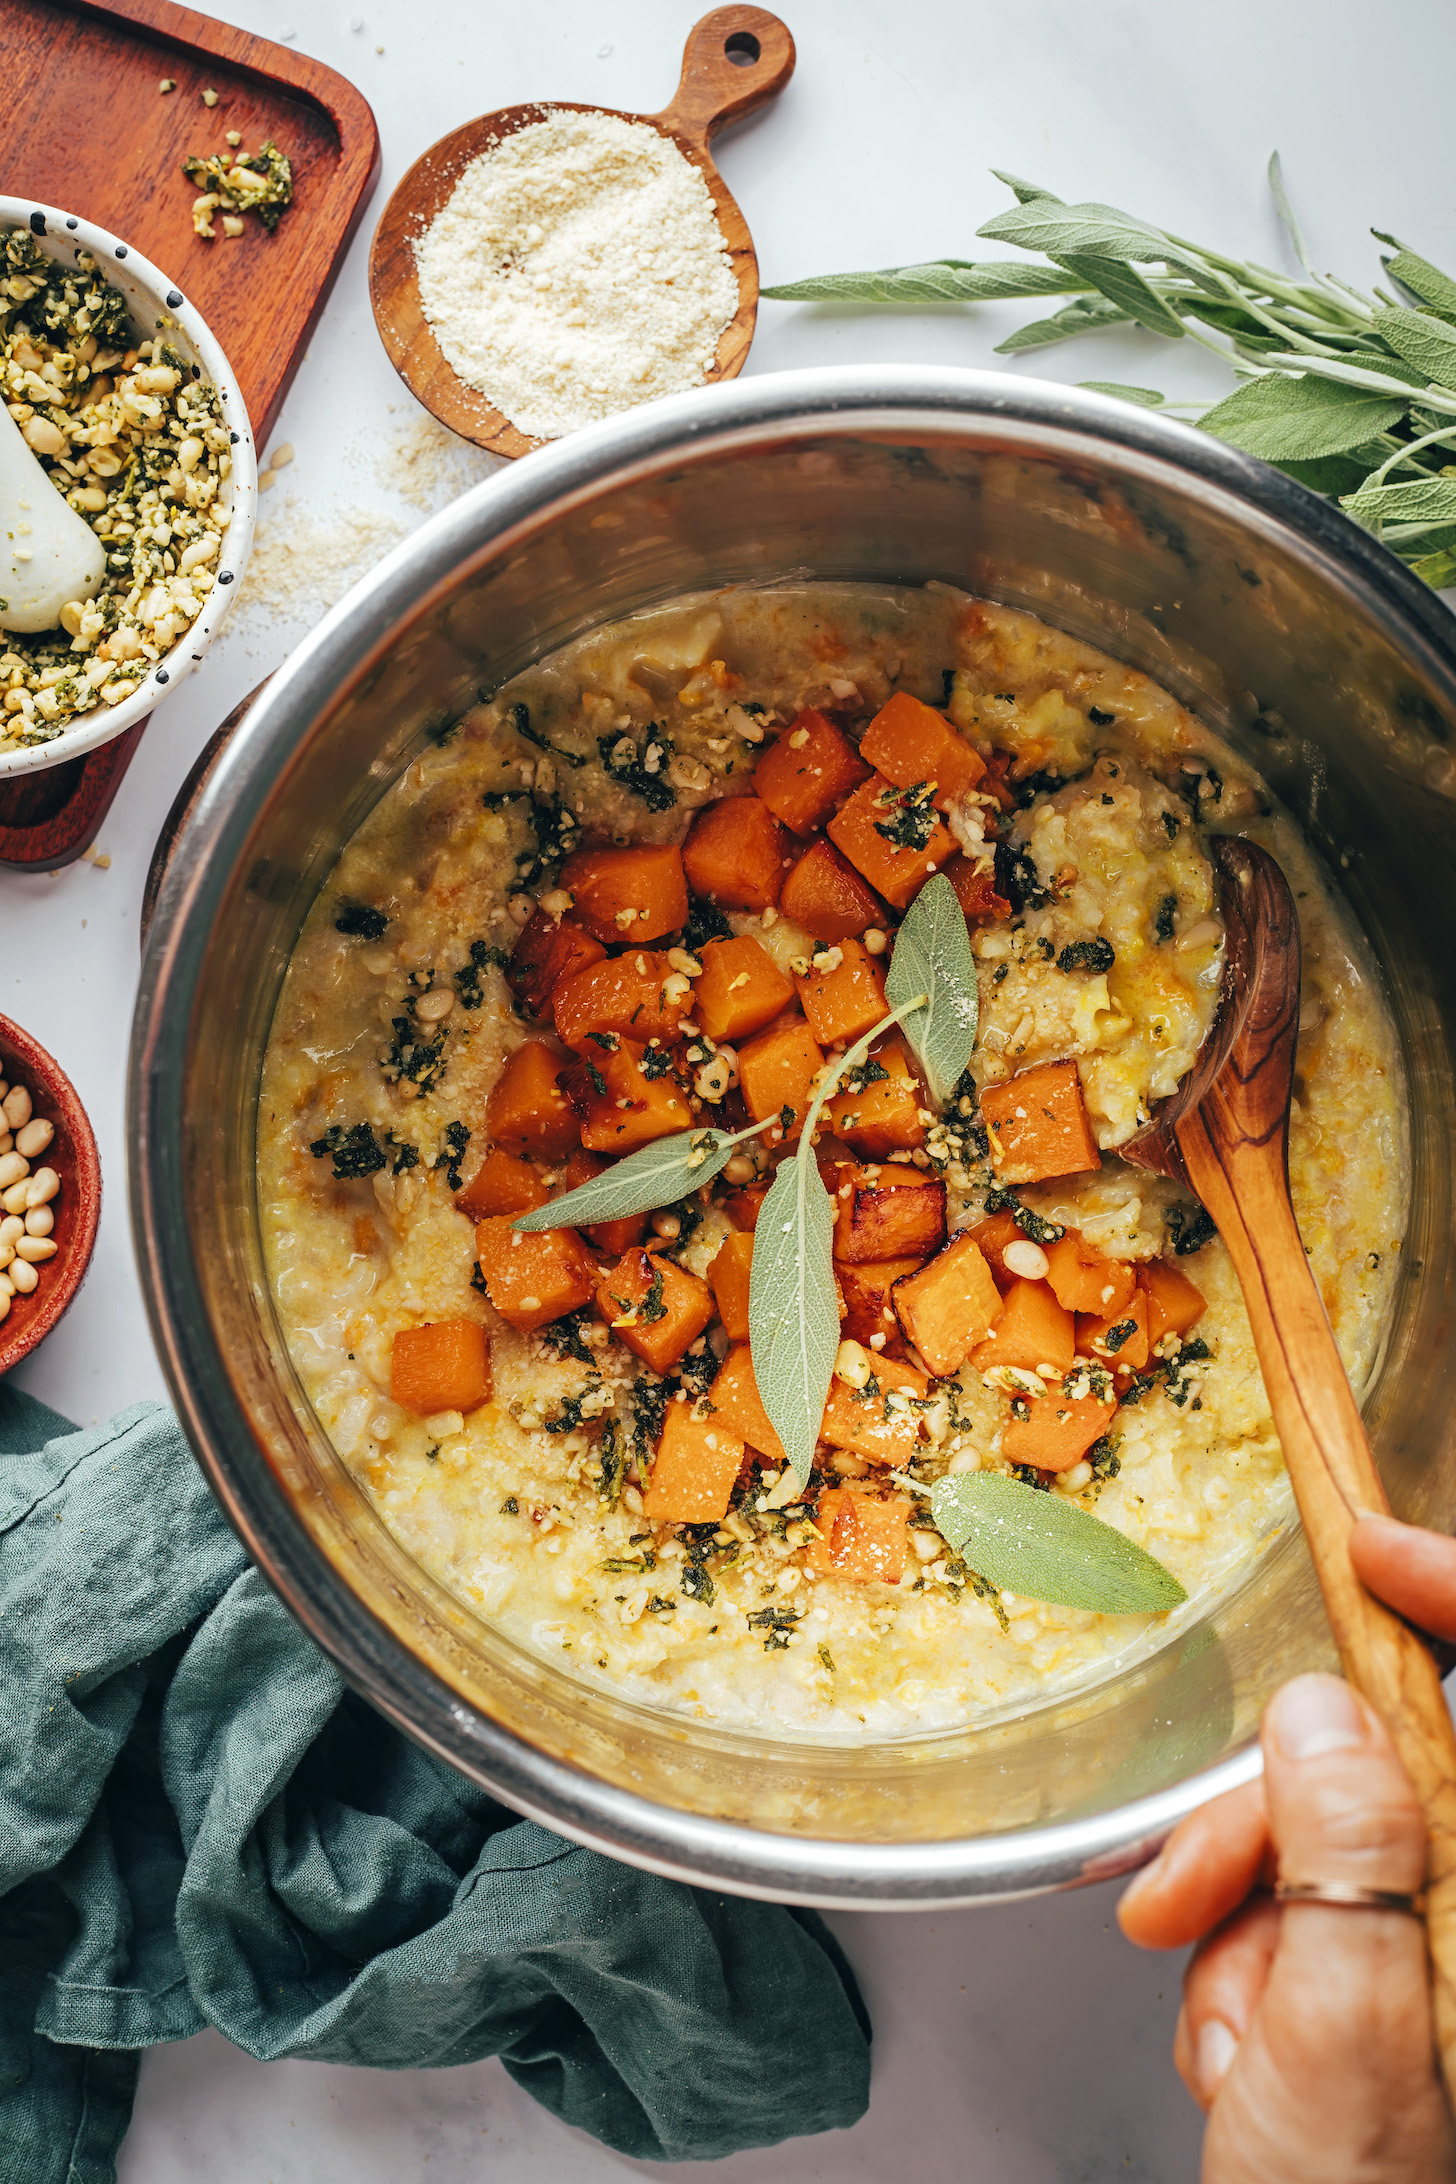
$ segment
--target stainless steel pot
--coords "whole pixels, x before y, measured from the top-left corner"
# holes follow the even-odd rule
[[[677,1876],[768,1898],[891,1908],[957,1903],[1068,1884],[1131,1867],[1192,1806],[1254,1773],[1257,1715],[1279,1680],[1329,1659],[1329,1643],[1297,1527],[1194,1632],[1096,1689],[988,1728],[865,1747],[779,1744],[618,1703],[504,1640],[433,1583],[394,1542],[325,1440],[285,1352],[263,1275],[254,1187],[254,1112],[263,1047],[291,946],[344,841],[431,731],[542,652],[603,619],[690,588],[811,571],[826,577],[950,582],[1032,610],[1155,675],[1251,757],[1305,825],[1370,939],[1396,1012],[1412,1092],[1413,1216],[1390,1339],[1365,1412],[1397,1510],[1450,1529],[1456,1521],[1451,1152],[1456,995],[1456,628],[1443,605],[1353,525],[1284,477],[1177,423],[1056,386],[957,371],[867,368],[761,378],[657,404],[531,457],[444,510],[363,581],[280,670],[217,769],[180,841],[157,908],[136,1016],[131,1079],[132,1204],[155,1334],[184,1425],[222,1505],[277,1592],[358,1689],[403,1728],[521,1811],[622,1858]]]

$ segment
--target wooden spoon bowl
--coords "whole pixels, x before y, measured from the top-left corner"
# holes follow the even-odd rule
[[[513,106],[472,120],[439,140],[408,170],[385,207],[372,240],[369,273],[371,305],[386,353],[411,392],[447,428],[494,454],[518,458],[545,443],[520,432],[485,396],[461,380],[440,349],[421,305],[414,246],[445,206],[470,162],[512,134],[557,112],[602,113],[653,127],[667,136],[705,179],[738,285],[739,306],[721,336],[707,382],[731,379],[741,371],[754,334],[759,288],[757,259],[747,225],[710,155],[709,144],[720,129],[760,109],[780,92],[793,74],[796,56],[792,36],[779,18],[754,5],[732,5],[717,9],[696,23],[685,44],[680,85],[672,102],[660,114],[644,115],[562,101]]]
[[[50,1165],[60,1178],[60,1195],[53,1201],[55,1256],[39,1265],[39,1286],[28,1295],[15,1295],[0,1328],[0,1376],[31,1352],[59,1322],[79,1290],[94,1252],[101,1205],[101,1172],[95,1137],[78,1093],[58,1063],[25,1029],[0,1015],[0,1074],[8,1086],[23,1085],[31,1094],[34,1114],[52,1122],[55,1134],[51,1144],[31,1166]]]

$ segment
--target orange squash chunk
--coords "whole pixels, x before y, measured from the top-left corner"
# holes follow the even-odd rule
[[[454,1200],[455,1209],[474,1221],[487,1216],[524,1213],[547,1203],[550,1194],[539,1170],[526,1161],[496,1145],[491,1148],[470,1181]]]
[[[844,1487],[828,1489],[820,1495],[814,1519],[818,1536],[805,1555],[809,1566],[822,1575],[835,1575],[857,1583],[898,1583],[903,1578],[908,1550],[908,1520],[913,1507],[906,1497],[879,1499]]]
[[[660,1137],[689,1129],[694,1120],[685,1095],[670,1073],[648,1078],[641,1069],[645,1046],[623,1038],[613,1052],[591,1045],[584,1056],[564,1073],[564,1084],[581,1122],[581,1143],[590,1151],[624,1155]]]
[[[513,1229],[511,1215],[481,1219],[475,1230],[476,1254],[487,1297],[508,1324],[522,1332],[530,1332],[586,1304],[591,1298],[597,1270],[575,1230],[564,1229],[524,1234]]]
[[[1013,1215],[1003,1212],[989,1217],[965,1232],[975,1241],[999,1288],[1004,1291],[1018,1278],[1004,1265],[1004,1250],[1012,1243],[1025,1238]]]
[[[983,1090],[979,1104],[989,1135],[991,1160],[998,1182],[1016,1184],[1100,1169],[1100,1153],[1090,1130],[1076,1062],[1068,1060],[1021,1071],[1007,1082]]]
[[[706,1283],[659,1253],[641,1248],[627,1252],[616,1265],[600,1270],[596,1286],[596,1313],[628,1347],[660,1375],[669,1372],[704,1331],[714,1316],[714,1295]]]
[[[1076,1348],[1074,1318],[1058,1302],[1046,1282],[1017,1279],[1004,1300],[1003,1311],[990,1337],[973,1348],[970,1362],[983,1373],[996,1366],[1014,1366],[1033,1372],[1044,1363],[1064,1374],[1071,1366]]]
[[[841,961],[834,969],[810,969],[807,975],[795,977],[799,999],[811,1028],[821,1045],[851,1044],[879,1023],[887,1012],[884,997],[884,973],[859,939],[847,938],[840,945]]]
[[[695,980],[696,1018],[704,1031],[715,1040],[736,1041],[763,1028],[794,1001],[794,987],[757,940],[750,935],[709,942],[698,952],[703,974]]]
[[[489,1399],[492,1389],[489,1349],[484,1328],[472,1320],[454,1319],[396,1331],[391,1348],[391,1395],[396,1404],[424,1415],[450,1411],[471,1412]]]
[[[883,1159],[894,1151],[915,1149],[925,1144],[925,1127],[919,1118],[924,1095],[901,1040],[893,1034],[872,1051],[872,1058],[887,1072],[884,1078],[866,1084],[860,1092],[840,1092],[827,1104],[825,1112],[834,1130],[864,1159]]]
[[[760,754],[754,772],[754,785],[760,799],[791,832],[802,835],[815,831],[855,787],[866,778],[872,769],[861,760],[849,738],[816,709],[802,710],[788,730]]]
[[[534,911],[516,941],[505,971],[506,981],[519,1007],[528,1015],[550,1023],[552,995],[558,986],[605,955],[603,945],[569,914],[558,921],[539,908]]]
[[[885,1261],[862,1263],[842,1261],[836,1265],[836,1277],[846,1308],[841,1334],[867,1345],[875,1335],[883,1338],[884,1354],[898,1354],[904,1347],[892,1295],[895,1283],[919,1272],[922,1261],[910,1256]]]
[[[690,891],[723,907],[756,912],[777,905],[791,857],[787,836],[778,820],[757,795],[726,797],[703,808],[695,818],[682,847],[683,866]]]
[[[577,1121],[559,1080],[563,1065],[555,1052],[540,1041],[528,1041],[513,1051],[486,1101],[486,1122],[491,1138],[512,1152],[533,1154],[547,1161],[564,1159],[580,1140]]]
[[[1140,1265],[1138,1279],[1148,1299],[1148,1333],[1150,1349],[1155,1350],[1164,1337],[1171,1333],[1181,1337],[1188,1333],[1206,1309],[1205,1299],[1190,1280],[1164,1259],[1155,1259]]]
[[[680,1020],[689,1013],[688,1003],[672,1006],[664,1000],[663,987],[671,972],[665,954],[643,948],[595,963],[562,983],[555,991],[552,1004],[556,1030],[563,1043],[577,1051],[588,1051],[587,1043],[594,1035],[615,1034],[644,1046],[651,1040],[676,1040]]]
[[[978,754],[939,713],[907,692],[896,692],[873,718],[861,742],[861,756],[893,783],[907,788],[932,779],[938,784],[934,802],[940,810],[978,785],[987,770]]]
[[[1042,1398],[1030,1400],[1028,1419],[1010,1418],[1003,1431],[1002,1452],[1007,1461],[1047,1471],[1066,1471],[1081,1460],[1093,1443],[1109,1432],[1116,1417],[1116,1406],[1091,1396],[1070,1400],[1054,1385]]]
[[[812,1096],[812,1086],[825,1058],[802,1018],[789,1023],[750,1042],[739,1051],[739,1089],[751,1120],[758,1123],[789,1109],[791,1113],[784,1140],[793,1141],[801,1130]]]
[[[617,1257],[642,1241],[647,1229],[648,1215],[644,1213],[586,1225],[582,1231],[594,1247],[604,1254]],[[612,1164],[606,1158],[584,1149],[579,1149],[570,1156],[562,1172],[562,1194],[575,1189],[604,1172]]]
[[[886,922],[886,907],[845,857],[828,841],[814,843],[787,875],[780,902],[781,910],[820,942],[833,943]]]
[[[558,884],[573,895],[576,916],[592,935],[606,943],[647,942],[684,925],[689,909],[681,850],[676,847],[640,847],[579,851],[564,862]]]
[[[771,1180],[749,1184],[725,1196],[721,1203],[721,1211],[736,1229],[751,1233],[755,1228],[759,1212],[771,1186]]]
[[[956,850],[956,839],[938,818],[933,821],[923,848],[899,846],[877,830],[881,825],[895,825],[903,815],[905,793],[880,774],[873,774],[828,823],[829,838],[865,881],[895,907],[904,909],[929,876],[945,864]]]
[[[1126,1262],[1107,1258],[1095,1252],[1076,1230],[1068,1230],[1056,1242],[1043,1246],[1048,1262],[1047,1282],[1066,1311],[1114,1320],[1123,1314],[1131,1303],[1136,1284],[1135,1270]]]
[[[1127,1310],[1116,1315],[1094,1316],[1078,1315],[1076,1319],[1076,1342],[1078,1351],[1108,1363],[1118,1372],[1140,1372],[1148,1365],[1150,1351],[1147,1295],[1141,1288],[1136,1288]]]
[[[736,1232],[725,1239],[708,1270],[708,1280],[713,1292],[720,1318],[731,1341],[747,1341],[749,1333],[749,1290],[754,1235],[750,1232]]]
[[[781,1465],[787,1461],[781,1440],[771,1424],[755,1381],[749,1344],[744,1342],[734,1345],[709,1388],[708,1400],[714,1405],[714,1412],[729,1432],[759,1454]]]
[[[923,1436],[922,1414],[889,1399],[892,1391],[902,1390],[912,1397],[925,1397],[929,1385],[924,1375],[907,1363],[877,1355],[871,1383],[858,1391],[836,1377],[831,1383],[819,1437],[831,1446],[847,1449],[876,1462],[901,1463],[910,1460]]]
[[[973,859],[959,851],[942,869],[955,892],[969,924],[994,923],[1009,918],[1012,913],[1011,902],[996,893],[994,859],[986,852],[984,870],[981,858]]]
[[[944,1182],[907,1164],[887,1162],[867,1172],[861,1167],[842,1174],[838,1195],[834,1248],[835,1258],[861,1264],[899,1257],[927,1258],[939,1250],[946,1241],[946,1194]]]
[[[728,1512],[731,1496],[744,1453],[744,1444],[732,1436],[714,1412],[695,1403],[671,1401],[667,1406],[663,1430],[643,1499],[645,1517],[652,1522],[706,1523],[720,1521]]]
[[[902,1329],[932,1374],[941,1377],[958,1371],[974,1345],[988,1338],[1003,1309],[1001,1297],[986,1261],[972,1237],[961,1234],[921,1270],[896,1284],[893,1301]]]

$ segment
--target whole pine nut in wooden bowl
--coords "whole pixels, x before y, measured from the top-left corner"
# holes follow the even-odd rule
[[[678,91],[669,106],[655,115],[632,114],[562,100],[514,106],[472,120],[434,143],[398,184],[376,228],[370,255],[370,291],[375,320],[390,360],[418,400],[446,427],[494,454],[518,458],[545,443],[524,432],[456,372],[441,348],[422,304],[415,246],[447,205],[468,166],[507,138],[554,115],[582,114],[647,125],[665,135],[700,174],[711,198],[738,290],[738,306],[719,338],[706,383],[727,381],[741,372],[754,334],[759,288],[757,257],[746,222],[711,157],[709,144],[720,129],[762,108],[784,88],[793,73],[796,55],[792,35],[777,17],[754,5],[733,5],[717,9],[696,23],[686,42]]]
[[[101,1171],[94,1135],[78,1093],[55,1059],[22,1027],[0,1015],[0,1277],[0,1376],[20,1362],[60,1321],[82,1284],[95,1246],[101,1203]]]

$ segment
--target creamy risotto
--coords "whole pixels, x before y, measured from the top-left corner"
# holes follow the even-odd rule
[[[416,759],[356,833],[309,918],[289,967],[265,1059],[258,1178],[270,1279],[290,1353],[325,1430],[405,1548],[482,1618],[581,1677],[690,1716],[781,1732],[878,1737],[980,1720],[1094,1677],[1204,1608],[1292,1516],[1278,1445],[1230,1260],[1197,1204],[1117,1155],[1187,1070],[1214,1017],[1224,955],[1207,835],[1246,834],[1276,855],[1296,893],[1303,937],[1302,1015],[1289,1164],[1300,1230],[1356,1387],[1375,1361],[1405,1226],[1403,1100],[1393,1032],[1360,950],[1299,836],[1246,765],[1157,685],[1031,617],[944,589],[814,585],[693,597],[598,630],[523,673]],[[933,871],[949,878],[968,921],[981,996],[972,1063],[947,1106],[933,1106],[904,1037],[890,1030],[828,1106],[813,1150],[833,1199],[842,1343],[808,1490],[788,1467],[755,1383],[747,1291],[757,1211],[825,1067],[880,1019],[897,923]],[[910,1487],[972,1470],[1009,1471],[1120,1529],[1174,1572],[1191,1598],[1176,1618],[1095,1615],[1000,1592],[953,1552]],[[647,1142],[711,1122],[764,1126],[709,1187],[653,1214],[522,1236],[512,1224]]]

